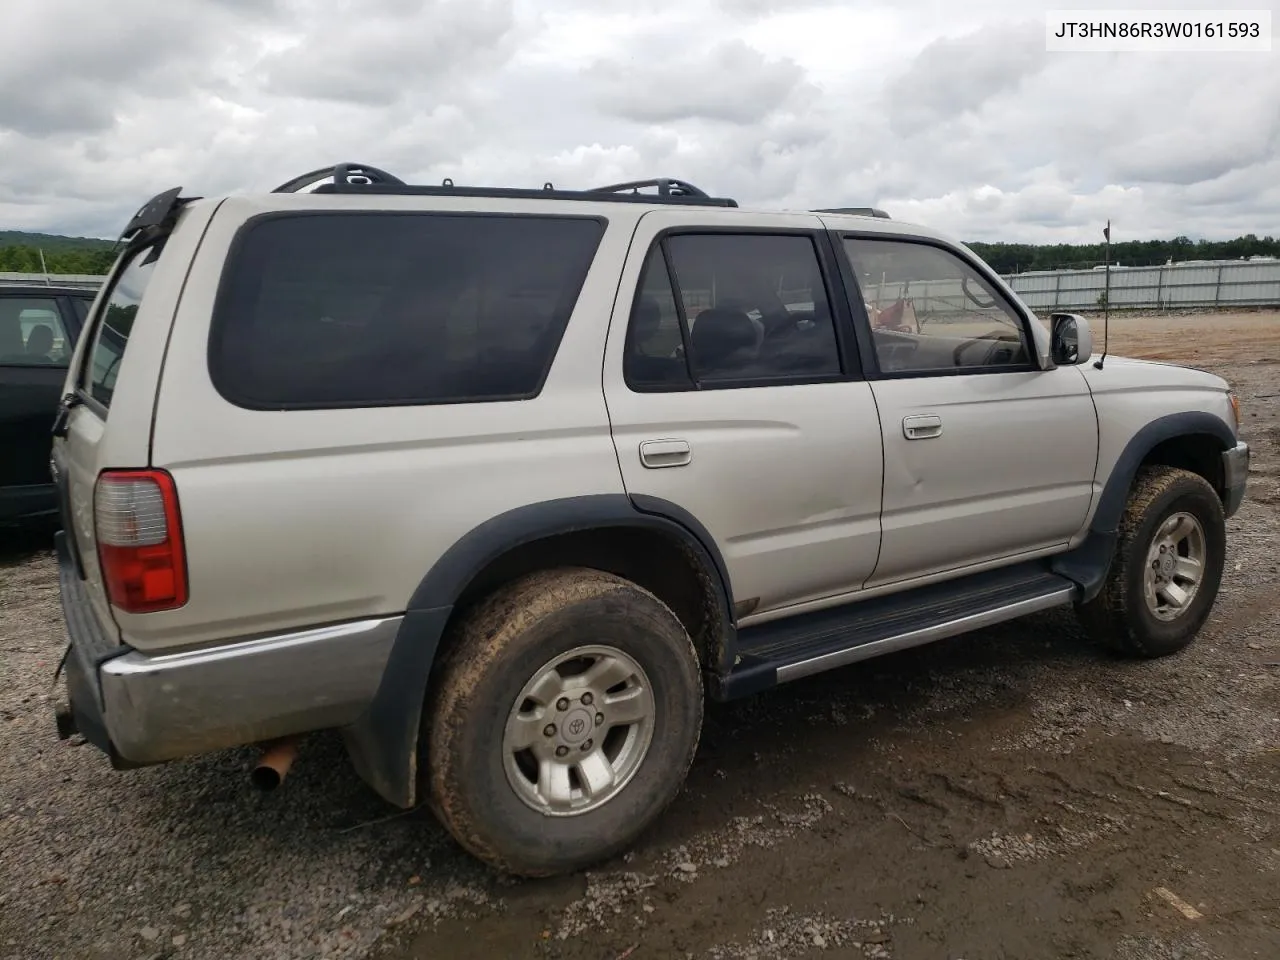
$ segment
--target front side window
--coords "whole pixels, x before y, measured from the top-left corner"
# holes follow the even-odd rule
[[[253,409],[350,407],[530,399],[541,389],[605,228],[599,218],[426,213],[328,213],[268,217],[246,226],[225,270],[211,331],[210,370],[215,386],[230,401]]]
[[[45,366],[66,367],[71,353],[71,345],[65,331],[57,301],[51,298],[0,297],[0,366]]]
[[[1011,305],[971,266],[950,251],[926,243],[891,239],[846,238],[842,243],[855,275],[871,327],[877,358],[882,373],[949,373],[1027,369],[1032,357],[1024,324]]]
[[[839,377],[842,369],[834,321],[816,249],[808,235],[724,234],[680,234],[668,237],[650,251],[629,325],[624,375],[634,390],[689,389],[697,386],[772,384],[811,382]]]

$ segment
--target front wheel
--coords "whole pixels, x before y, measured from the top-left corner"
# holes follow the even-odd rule
[[[1143,470],[1136,479],[1120,526],[1112,565],[1101,593],[1078,609],[1081,621],[1091,635],[1125,655],[1152,658],[1176,653],[1190,644],[1208,618],[1220,586],[1225,559],[1225,519],[1221,500],[1208,482],[1194,472],[1157,465]]]
[[[679,791],[697,748],[702,718],[702,688],[696,652],[682,624],[661,600],[629,581],[592,569],[560,569],[533,574],[498,590],[470,612],[453,638],[428,702],[423,735],[428,792],[437,816],[466,850],[501,870],[525,876],[546,876],[580,869],[624,850],[655,819]]]

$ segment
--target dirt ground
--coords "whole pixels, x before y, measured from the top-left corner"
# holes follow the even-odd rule
[[[1153,662],[1120,662],[1084,642],[1069,612],[1044,615],[789,684],[748,700],[712,707],[686,790],[631,854],[582,876],[533,883],[500,879],[461,853],[424,811],[395,816],[356,780],[334,737],[313,737],[281,790],[255,795],[247,785],[248,750],[115,774],[93,749],[57,742],[44,696],[61,644],[53,562],[42,544],[10,546],[0,585],[0,956],[18,958],[188,958],[358,956],[373,960],[460,960],[508,957],[608,960],[791,958],[1225,960],[1280,957],[1280,312],[1116,319],[1111,324],[1111,352],[1203,366],[1230,379],[1244,401],[1245,434],[1255,451],[1249,498],[1229,527],[1230,553],[1222,597],[1205,632],[1185,654]]]

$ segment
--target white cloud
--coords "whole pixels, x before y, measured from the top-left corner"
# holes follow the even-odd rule
[[[653,38],[654,54],[640,62],[599,60],[584,71],[582,78],[603,109],[631,122],[660,124],[684,120],[722,121],[742,125],[759,123],[806,88],[804,70],[790,59],[770,59],[738,38],[719,42],[710,47],[681,48],[678,37],[668,34]]]
[[[901,219],[930,223],[963,238],[1045,242],[1093,240],[1107,216],[1124,237],[1280,234],[1280,40],[1272,54],[1048,54],[1043,47],[1044,0],[684,0],[649,9],[617,0],[141,0],[9,0],[0,50],[0,227],[112,236],[145,198],[177,183],[196,195],[270,188],[305,170],[344,159],[372,163],[408,178],[489,184],[581,187],[648,176],[678,176],[746,205],[798,207],[877,204]],[[1280,0],[1262,0],[1280,28]],[[1159,0],[1127,0],[1125,7],[1162,6]]]

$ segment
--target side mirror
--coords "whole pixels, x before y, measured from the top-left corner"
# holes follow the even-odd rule
[[[1072,314],[1054,314],[1051,318],[1051,356],[1056,365],[1076,365],[1088,362],[1093,352],[1093,343],[1088,321],[1082,317]]]

